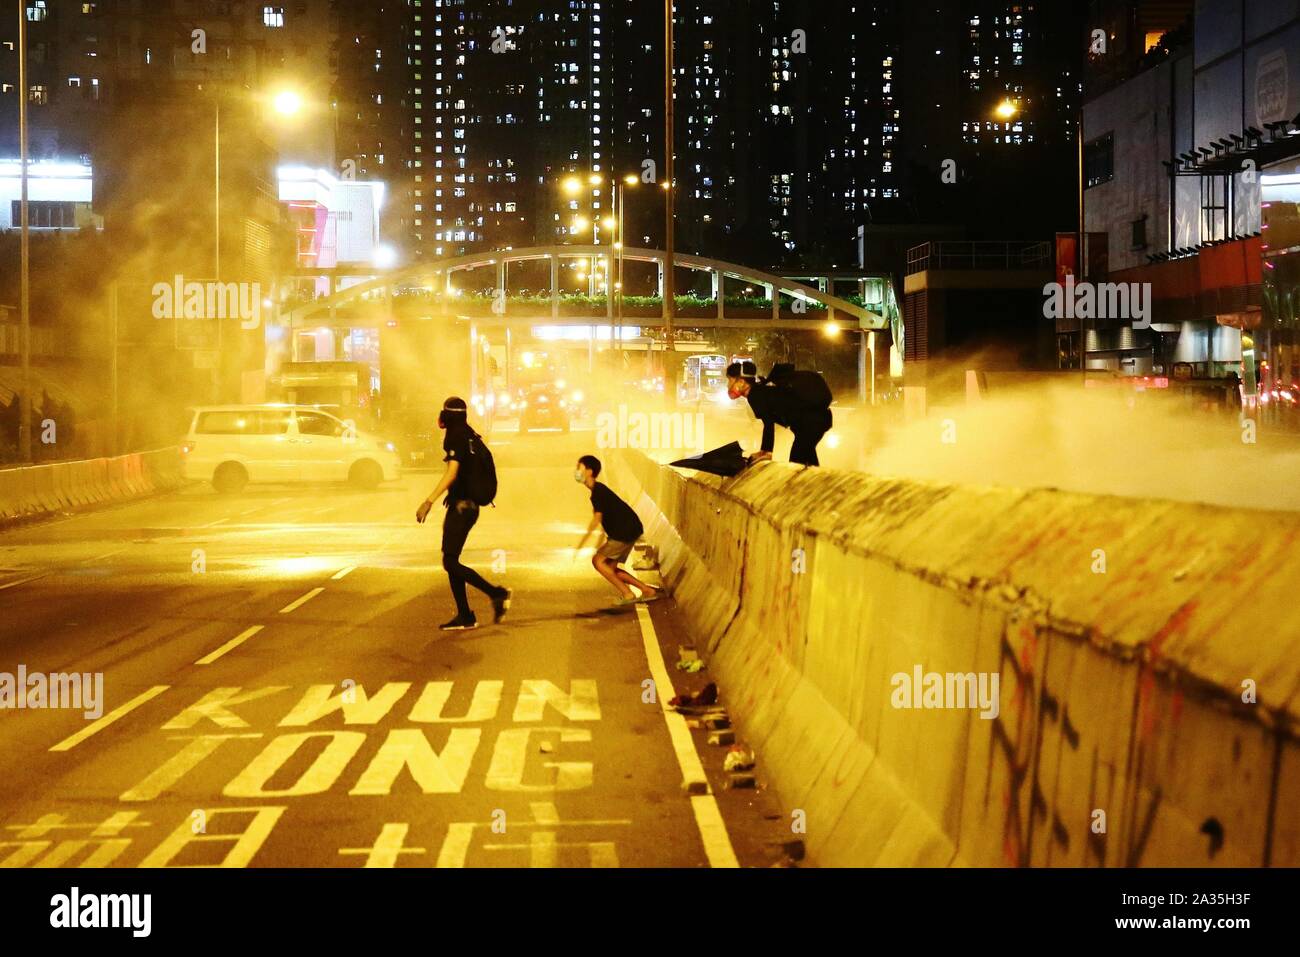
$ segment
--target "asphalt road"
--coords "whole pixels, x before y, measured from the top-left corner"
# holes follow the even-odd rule
[[[447,635],[436,630],[454,612],[438,552],[440,509],[421,527],[413,512],[437,476],[418,472],[370,493],[339,487],[265,486],[224,498],[207,487],[0,532],[0,672],[103,674],[102,719],[64,708],[0,710],[0,866],[643,867],[766,866],[791,834],[768,791],[726,790],[721,769],[724,752],[660,706],[677,688],[696,689],[709,679],[676,670],[677,646],[689,640],[672,601],[613,611],[614,592],[573,549],[590,516],[586,492],[572,481],[573,461],[591,445],[591,433],[494,437],[502,493],[472,534],[464,560],[516,592],[511,615],[494,627],[485,597],[471,589],[481,628]],[[713,793],[691,797],[680,785],[700,761]]]

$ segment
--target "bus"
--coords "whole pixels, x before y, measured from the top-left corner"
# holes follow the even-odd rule
[[[681,379],[679,383],[678,398],[680,402],[693,403],[705,400],[718,400],[726,395],[727,386],[725,372],[728,362],[726,356],[714,354],[692,355],[684,361]]]

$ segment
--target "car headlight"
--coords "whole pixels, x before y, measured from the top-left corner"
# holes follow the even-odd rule
[[[387,442],[384,446],[385,449],[390,452],[396,452],[397,450],[395,444],[391,442]]]
[[[584,397],[583,393],[580,391],[576,391],[573,393],[572,400],[573,402],[578,403],[582,402]]]

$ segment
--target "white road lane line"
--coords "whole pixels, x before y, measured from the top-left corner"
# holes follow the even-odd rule
[[[66,751],[71,749],[139,707],[166,691],[171,686],[154,686],[101,718],[75,734],[67,738],[49,749],[52,752]]]
[[[223,518],[207,524],[196,527],[202,529],[210,528],[220,524],[229,520],[228,518]]]
[[[356,565],[346,567],[335,573],[331,578],[331,580],[341,580],[344,578],[357,567]]]
[[[45,577],[50,573],[31,577],[7,583],[0,586],[0,590],[4,590],[32,582]]]
[[[196,665],[209,665],[243,643],[263,629],[263,625],[256,625],[249,628],[214,651],[195,662]]]
[[[739,864],[715,798],[708,786],[707,779],[684,716],[670,709],[668,702],[673,685],[664,661],[649,610],[642,604],[638,604],[636,610],[646,656],[656,688],[660,705],[684,781],[703,784],[707,793],[691,796],[691,806],[710,866],[717,868],[738,868]]]
[[[126,551],[129,546],[120,548],[114,550],[92,558],[82,564],[90,564],[101,561]]]
[[[324,587],[316,587],[280,610],[279,614],[287,614],[292,612],[324,591]]]

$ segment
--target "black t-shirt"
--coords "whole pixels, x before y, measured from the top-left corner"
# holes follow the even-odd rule
[[[591,501],[594,511],[602,515],[602,526],[609,539],[630,544],[641,537],[644,531],[642,523],[632,508],[603,483],[596,482],[591,489]]]
[[[450,488],[444,504],[469,499],[468,482],[468,462],[471,454],[470,443],[474,433],[468,428],[447,429],[443,444],[446,454],[444,462],[453,461],[460,463],[457,475]]]

